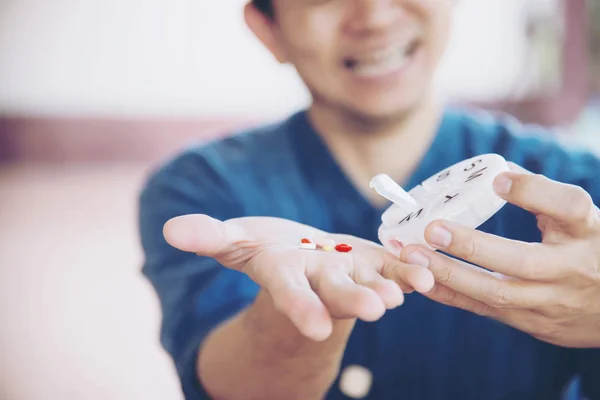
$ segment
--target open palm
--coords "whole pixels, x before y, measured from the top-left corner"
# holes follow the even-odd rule
[[[206,215],[187,215],[170,220],[164,227],[165,238],[173,247],[203,256],[212,257],[224,266],[246,274],[270,295],[276,308],[287,316],[304,335],[315,340],[325,340],[331,332],[333,319],[358,318],[367,321],[377,320],[389,309],[402,305],[404,298],[403,293],[412,291],[427,292],[433,287],[434,281],[431,272],[418,266],[404,264],[378,244],[348,235],[330,234],[312,227],[284,219],[268,217],[249,217],[220,221]],[[327,240],[351,245],[353,249],[349,253],[301,249],[299,245],[302,238],[309,238],[316,242]]]

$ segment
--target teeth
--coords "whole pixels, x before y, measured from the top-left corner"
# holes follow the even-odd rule
[[[361,58],[355,62],[352,69],[354,73],[360,76],[374,76],[384,74],[401,68],[405,65],[409,58],[407,51],[410,47],[407,45],[400,48],[396,48],[390,52],[390,50],[382,51],[372,54],[368,57]]]
[[[359,63],[363,63],[367,64],[371,63],[375,64],[376,63],[384,62],[391,57],[399,55],[405,55],[410,45],[406,45],[401,47],[394,48],[390,48],[382,50],[360,59]]]

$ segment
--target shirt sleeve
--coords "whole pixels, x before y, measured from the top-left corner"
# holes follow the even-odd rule
[[[180,251],[170,246],[165,240],[162,233],[163,226],[171,218],[183,215],[201,213],[223,220],[240,216],[242,208],[228,189],[227,179],[199,157],[187,156],[169,165],[149,179],[140,196],[139,211],[139,228],[144,255],[143,274],[149,279],[159,298],[162,314],[162,321],[160,335],[161,344],[173,359],[185,398],[192,400],[210,399],[199,380],[196,365],[199,347],[208,334],[219,324],[238,313],[252,302],[258,291],[258,286],[245,275],[225,268],[212,259]]]

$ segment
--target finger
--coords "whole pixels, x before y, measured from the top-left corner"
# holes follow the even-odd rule
[[[542,175],[532,174],[523,174],[510,172],[501,174],[494,180],[494,187],[498,195],[509,202],[535,214],[544,214],[560,222],[572,233],[578,235],[589,231],[598,221],[598,210],[589,194],[580,187],[551,180]]]
[[[353,279],[356,283],[367,287],[376,292],[380,297],[387,309],[392,309],[398,307],[404,302],[404,296],[401,289],[393,280],[385,279],[370,267],[358,268],[354,274]]]
[[[412,265],[409,263],[404,263],[391,254],[386,253],[383,257],[383,267],[380,274],[385,278],[390,279],[397,283],[406,294],[415,291],[421,293],[425,293],[431,290],[434,286],[435,282],[433,274],[429,270],[417,265]]]
[[[212,257],[216,257],[225,252],[229,251],[236,242],[247,239],[248,236],[243,228],[233,222],[222,222],[207,215],[197,214],[173,218],[166,223],[163,228],[163,234],[167,242],[172,246],[180,250],[188,252],[193,252],[203,256]]]
[[[558,251],[554,248],[544,244],[536,243],[527,243],[508,239],[465,227],[450,221],[435,221],[427,226],[424,237],[431,246],[461,259],[493,271],[514,277],[530,280],[554,280],[562,277],[565,273],[564,266],[572,264],[567,253]]]
[[[419,259],[421,263],[427,262],[428,268],[434,274],[436,282],[472,299],[497,308],[524,308],[528,309],[537,308],[543,305],[552,303],[555,295],[547,285],[535,282],[525,281],[510,278],[446,256],[437,252],[415,246],[408,246],[401,257],[408,260]]]
[[[374,272],[372,273],[387,282],[391,282],[395,288],[394,291],[398,290],[402,296],[401,303],[404,301],[404,294],[412,293],[416,290],[408,283],[401,279],[398,272],[394,268],[400,264],[397,258],[390,254],[379,246],[378,248],[367,252],[358,253],[353,256],[354,264],[358,266],[357,269],[359,271],[364,268]],[[352,277],[356,280],[356,276]]]
[[[278,268],[279,271],[285,271],[285,273],[273,271],[269,278],[265,279],[264,282],[259,282],[271,296],[275,308],[287,316],[303,335],[315,341],[322,341],[328,338],[332,332],[333,326],[331,317],[325,306],[311,287],[308,280],[300,270],[292,268]]]
[[[513,162],[507,162],[507,164],[510,170],[517,173],[528,174],[533,174],[532,172],[517,164]]]
[[[357,318],[367,321],[374,321],[380,318],[385,312],[386,308],[382,300],[374,290],[356,283],[351,278],[343,267],[337,266],[323,267],[311,282],[313,288],[334,318]]]
[[[495,317],[503,313],[503,310],[494,308],[484,303],[476,301],[445,286],[438,283],[430,292],[423,294],[428,298],[439,303],[464,310],[482,316],[491,317]]]
[[[481,302],[476,301],[453,290],[443,285],[436,285],[435,289],[424,295],[436,302],[467,311],[483,317],[488,317],[526,332],[534,332],[536,327],[539,327],[537,315],[534,311],[527,310],[505,309],[495,308]]]

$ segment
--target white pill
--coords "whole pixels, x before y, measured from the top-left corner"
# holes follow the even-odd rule
[[[300,246],[301,249],[314,250],[317,248],[315,243],[301,243]]]

